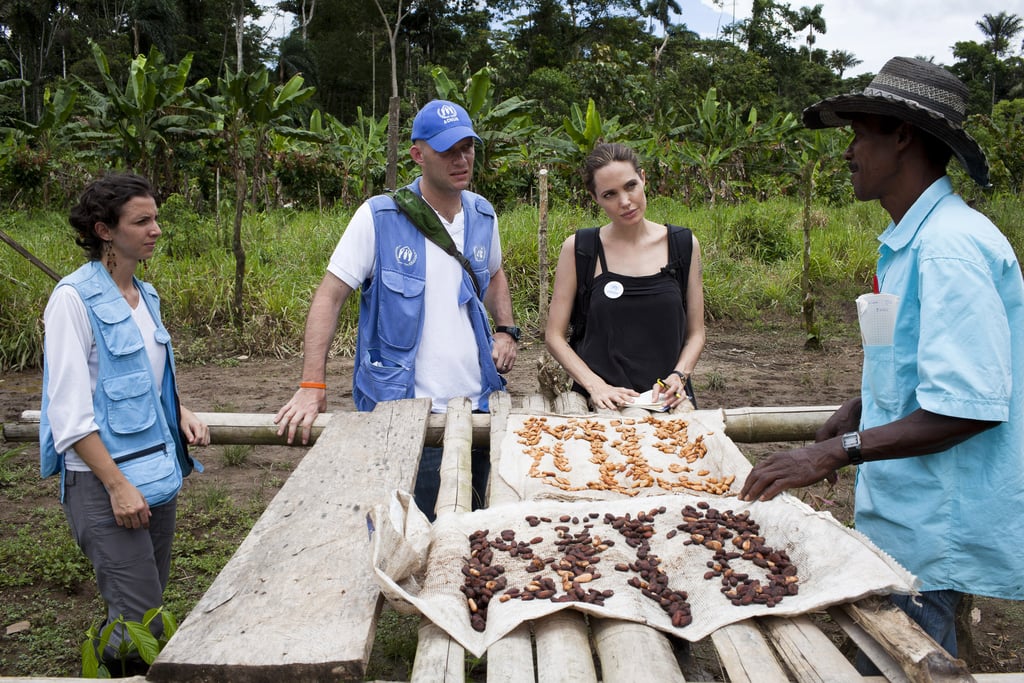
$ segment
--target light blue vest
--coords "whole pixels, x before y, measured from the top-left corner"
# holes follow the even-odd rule
[[[99,364],[97,384],[93,396],[93,410],[100,437],[114,460],[133,484],[141,490],[152,506],[170,500],[180,487],[180,478],[203,466],[191,458],[180,433],[173,353],[169,334],[161,322],[159,297],[151,285],[136,279],[135,284],[156,325],[155,338],[167,348],[167,361],[159,395],[142,336],[132,317],[132,310],[100,261],[91,261],[58,282],[58,286],[73,286],[85,305],[93,332]],[[64,454],[57,452],[48,415],[49,400],[48,393],[49,369],[44,355],[43,387],[40,426],[40,472],[44,478],[60,473],[62,501],[64,492]]]
[[[376,250],[373,275],[361,286],[360,312],[353,382],[353,397],[357,410],[370,411],[379,402],[413,397],[415,388],[415,361],[423,326],[426,267],[424,255],[426,238],[400,211],[392,199],[384,194],[369,199],[373,214]],[[462,195],[465,230],[464,253],[472,266],[483,297],[491,280],[488,265],[496,213],[487,199],[465,190]],[[490,393],[504,388],[506,382],[498,373],[491,355],[492,341],[488,314],[467,273],[463,271],[459,299],[459,305],[467,305],[479,354],[482,383],[478,404],[481,410],[488,410],[487,403]],[[408,188],[421,195],[418,177]]]

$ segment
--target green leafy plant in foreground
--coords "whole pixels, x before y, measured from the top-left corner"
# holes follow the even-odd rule
[[[115,673],[109,670],[108,663],[103,661],[102,654],[105,650],[115,629],[122,628],[127,636],[118,645],[118,658],[122,671],[115,672],[121,674],[126,669],[128,658],[137,653],[146,664],[152,664],[168,641],[177,630],[177,623],[173,615],[161,606],[147,611],[140,622],[126,620],[122,616],[98,632],[96,625],[89,627],[81,647],[82,657],[82,675],[86,678],[110,678]],[[150,631],[150,625],[158,615],[163,620],[163,634],[158,638]]]

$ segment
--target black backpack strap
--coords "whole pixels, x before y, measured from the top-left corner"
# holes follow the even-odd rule
[[[685,312],[686,306],[689,274],[692,258],[692,233],[690,229],[671,224],[667,226],[669,231],[669,260],[666,270],[674,274],[679,284]]]
[[[579,229],[575,235],[576,293],[570,319],[570,330],[569,343],[572,348],[582,339],[586,323],[586,314],[589,302],[589,295],[593,280],[594,270],[594,258],[597,244],[599,227]]]

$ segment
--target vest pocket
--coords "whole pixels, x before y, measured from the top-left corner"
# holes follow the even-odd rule
[[[161,444],[154,449],[146,449],[142,451],[117,457],[114,461],[131,484],[138,489],[151,507],[160,505],[169,501],[176,495],[182,484],[182,476],[175,457]]]
[[[371,350],[360,359],[359,366],[354,374],[356,389],[375,404],[383,401],[398,400],[412,397],[414,393],[414,380],[412,368],[401,365],[381,355],[379,351]]]
[[[120,434],[133,434],[144,430],[153,425],[156,419],[156,410],[152,393],[152,379],[149,371],[140,371],[105,379],[102,384],[104,393],[107,398],[107,423],[113,431]]]
[[[381,341],[388,347],[404,351],[414,348],[418,341],[422,326],[422,318],[424,307],[425,280],[394,271],[382,270],[380,280],[382,286],[378,320],[378,330]]]
[[[103,324],[99,326],[102,335],[106,346],[114,356],[123,356],[144,349],[144,342],[138,329],[131,317],[131,310],[128,305],[123,299],[97,304],[92,308],[96,316]]]

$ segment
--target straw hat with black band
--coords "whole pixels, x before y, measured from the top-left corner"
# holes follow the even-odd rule
[[[988,162],[978,143],[963,128],[967,107],[968,89],[958,78],[944,68],[923,60],[904,57],[891,58],[862,92],[829,97],[803,110],[803,122],[810,129],[848,126],[851,122],[849,114],[872,114],[892,117],[909,122],[948,145],[974,181],[984,188],[989,186]]]

